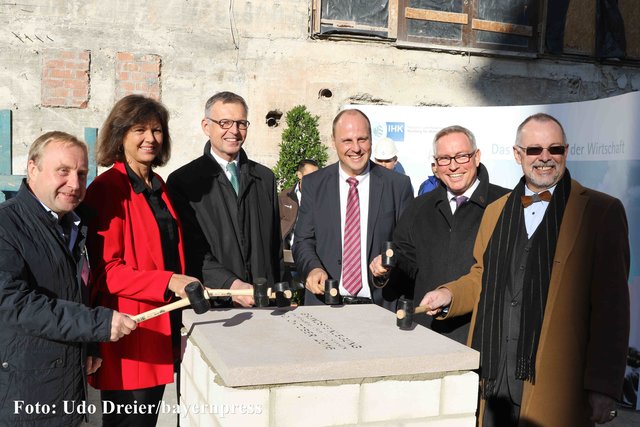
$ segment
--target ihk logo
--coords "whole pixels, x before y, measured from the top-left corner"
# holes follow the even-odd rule
[[[404,136],[405,122],[386,122],[387,133],[387,137],[394,141],[404,141]]]
[[[374,136],[379,139],[380,138],[385,136],[385,128],[382,124],[378,123],[376,123],[372,130]]]

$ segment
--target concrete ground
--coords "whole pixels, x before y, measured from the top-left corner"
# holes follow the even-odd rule
[[[101,420],[100,401],[100,396],[98,391],[89,386],[89,402],[94,404],[99,411],[95,414],[89,415],[89,422],[82,425],[82,427],[100,427],[102,424]],[[176,389],[176,383],[166,385],[163,401],[171,407],[177,404]],[[177,427],[177,416],[174,414],[164,414],[160,413],[158,418],[157,427]]]
[[[618,416],[611,422],[604,425],[611,427],[632,427],[640,426],[640,411],[636,411],[631,409],[623,408],[618,408]]]
[[[608,427],[635,427],[640,426],[640,412],[625,408],[618,408],[618,417],[611,422],[604,425]],[[158,420],[157,427],[177,427],[177,419],[175,415],[171,414],[160,414]],[[177,404],[175,383],[167,385],[163,401],[169,405]],[[90,416],[89,423],[83,425],[83,427],[101,427],[101,414],[95,414]],[[99,408],[99,392],[89,387],[89,400]]]

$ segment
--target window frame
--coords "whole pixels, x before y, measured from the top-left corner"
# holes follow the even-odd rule
[[[312,0],[310,14],[310,28],[311,38],[335,40],[359,40],[391,44],[401,49],[408,49],[453,52],[488,56],[520,58],[543,58],[576,62],[596,63],[640,67],[640,56],[630,56],[628,50],[625,58],[617,59],[598,58],[589,52],[576,52],[566,49],[561,53],[550,53],[546,47],[547,11],[550,0],[534,0],[534,11],[531,18],[531,25],[526,26],[494,21],[485,21],[475,17],[481,0],[468,0],[463,13],[451,13],[412,8],[411,14],[418,14],[430,15],[436,19],[447,19],[463,21],[466,26],[459,42],[448,39],[440,39],[407,35],[408,19],[406,15],[409,0],[388,0],[388,21],[386,27],[375,27],[358,24],[352,21],[330,20],[321,18],[323,0]],[[473,35],[474,30],[496,30],[501,33],[513,33],[532,37],[526,47],[478,41]],[[320,33],[322,25],[329,25],[344,29],[344,31]],[[374,33],[386,32],[386,37]]]
[[[359,24],[354,21],[339,20],[323,19],[321,15],[322,10],[321,6],[322,0],[312,0],[311,21],[311,27],[312,37],[323,38],[363,38],[370,39],[395,40],[397,35],[398,21],[398,0],[388,0],[388,8],[389,14],[386,27],[378,27]],[[345,33],[331,33],[321,32],[322,25],[329,25],[338,28],[343,29]],[[383,36],[372,34],[367,34],[367,32],[386,32],[387,36]],[[349,33],[349,29],[359,31]]]

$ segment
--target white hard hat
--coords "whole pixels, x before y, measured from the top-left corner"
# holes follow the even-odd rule
[[[398,151],[395,145],[394,141],[387,137],[386,137],[379,140],[375,147],[374,152],[374,159],[387,160],[391,159],[397,155]]]

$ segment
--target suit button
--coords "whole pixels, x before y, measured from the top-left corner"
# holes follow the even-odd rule
[[[512,307],[516,307],[519,303],[517,300],[513,300],[512,302],[511,300],[511,305]]]
[[[62,366],[62,362],[63,362],[61,358],[59,358],[55,360],[55,365],[58,366]]]
[[[8,369],[9,367],[9,363],[7,362],[3,362],[1,366],[2,366],[3,369]]]

